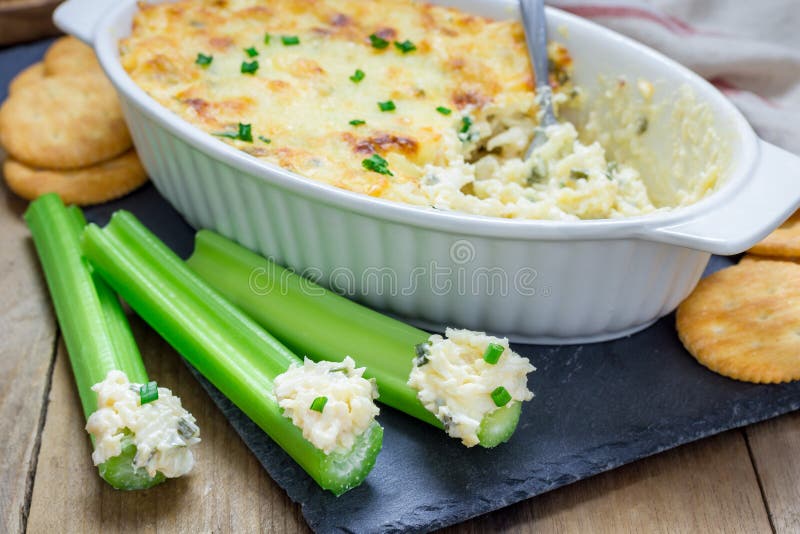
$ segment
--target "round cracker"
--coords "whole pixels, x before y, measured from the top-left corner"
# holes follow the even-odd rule
[[[0,107],[0,142],[14,158],[30,166],[57,169],[64,169],[84,167],[115,157],[131,148],[131,141],[115,91],[108,80],[100,73],[78,76],[46,77],[25,90],[14,94]]]
[[[750,254],[746,254],[740,259],[739,263],[762,262],[788,262],[798,264],[800,264],[800,258],[791,258],[775,256],[765,256]]]
[[[751,254],[792,258],[800,258],[800,211],[797,211],[777,229],[749,250]]]
[[[67,36],[56,40],[46,52],[43,60],[46,75],[51,76],[61,75],[80,74],[90,71],[100,72],[101,68],[91,47],[72,36]]]
[[[29,200],[33,200],[46,193],[57,193],[66,204],[90,205],[105,202],[122,196],[134,190],[147,181],[147,176],[133,149],[113,159],[85,168],[63,171],[32,168],[10,158],[5,161],[3,169],[6,181],[10,189],[20,196]]]
[[[759,383],[779,383],[800,379],[800,265],[790,262],[750,261],[717,272],[702,280],[694,291],[678,308],[676,321],[679,337],[689,352],[703,365],[711,370],[734,379]]]
[[[8,93],[13,94],[31,85],[36,83],[40,80],[44,79],[45,75],[45,70],[43,62],[37,62],[18,73],[11,81],[8,88]]]

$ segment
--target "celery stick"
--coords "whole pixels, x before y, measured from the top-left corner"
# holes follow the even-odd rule
[[[149,379],[119,301],[111,289],[91,272],[86,261],[81,254],[79,237],[85,222],[79,208],[65,208],[57,195],[46,195],[31,203],[25,214],[52,298],[57,317],[68,352],[84,413],[87,418],[97,410],[97,394],[90,388],[105,379],[109,371],[116,370],[124,372],[131,382],[144,383]],[[164,476],[159,473],[151,478],[143,468],[133,468],[134,446],[125,457],[112,458],[98,466],[102,477],[117,489],[144,489],[164,481]]]
[[[186,264],[203,279],[250,315],[297,354],[316,360],[340,360],[349,355],[361,366],[367,367],[367,376],[376,378],[381,394],[379,401],[441,428],[442,424],[417,400],[416,391],[406,385],[411,369],[416,345],[428,341],[428,333],[383,315],[326,290],[210,231],[199,231],[196,237],[195,251]],[[268,291],[254,286],[262,283],[272,287]]]
[[[360,436],[350,451],[325,454],[304,438],[301,430],[283,415],[273,392],[273,379],[299,360],[296,356],[194,274],[162,243],[129,213],[119,211],[104,229],[89,224],[83,235],[83,252],[103,277],[152,327],[276,442],[322,487],[338,495],[361,483],[372,468],[382,443],[382,428],[375,422]]]
[[[210,231],[204,230],[196,234],[195,251],[186,262],[193,271],[243,310],[296,353],[317,360],[339,361],[349,355],[361,366],[367,367],[367,376],[376,378],[380,393],[379,401],[440,428],[443,424],[417,399],[417,391],[407,384],[412,368],[416,345],[428,341],[429,334],[358,304],[323,288]],[[521,403],[514,401],[484,417],[478,436],[481,446],[492,447],[508,440],[515,430],[519,419]]]

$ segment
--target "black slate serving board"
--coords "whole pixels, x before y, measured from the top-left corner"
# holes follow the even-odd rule
[[[772,386],[747,384],[718,376],[698,364],[683,348],[674,330],[673,314],[637,335],[606,343],[554,347],[516,344],[512,348],[531,359],[538,370],[530,375],[529,386],[537,397],[525,405],[517,432],[509,442],[494,450],[468,449],[436,430],[390,408],[382,407],[379,419],[385,430],[384,445],[375,467],[363,485],[338,498],[320,489],[281,449],[198,373],[193,372],[268,472],[302,508],[302,512],[311,527],[318,532],[371,532],[424,531],[455,523],[688,442],[776,416],[800,408],[800,383]],[[124,208],[133,212],[183,258],[191,254],[193,231],[151,185],[121,200],[87,210],[87,219],[104,225],[115,209]],[[707,273],[734,263],[730,258],[713,257]]]
[[[298,502],[309,525],[318,532],[359,532],[425,531],[455,523],[700,438],[800,409],[800,383],[773,386],[753,385],[730,380],[705,370],[683,349],[674,331],[674,316],[668,316],[643,332],[627,338],[601,344],[552,347],[515,344],[514,349],[531,359],[539,370],[530,376],[530,386],[537,397],[525,406],[517,432],[509,442],[494,450],[466,449],[437,430],[384,406],[379,419],[385,429],[384,446],[374,469],[363,485],[338,498],[321,490],[280,448],[200,375],[194,374],[271,476]],[[122,199],[86,210],[88,219],[103,224],[114,210],[124,208],[133,212],[183,258],[191,252],[193,231],[150,185]],[[5,98],[6,86],[12,75],[40,57],[46,42],[0,51],[0,97]],[[732,264],[732,259],[714,257],[707,272]]]

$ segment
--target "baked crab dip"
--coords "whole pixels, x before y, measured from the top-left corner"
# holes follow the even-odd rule
[[[134,81],[156,100],[198,128],[249,154],[314,180],[374,197],[432,208],[496,217],[531,219],[596,219],[641,215],[689,204],[714,189],[722,172],[713,157],[704,156],[702,166],[684,164],[692,157],[675,148],[678,163],[673,168],[648,164],[646,137],[659,115],[657,106],[650,105],[655,85],[643,80],[611,80],[606,91],[592,99],[572,82],[573,62],[566,47],[554,42],[549,45],[550,79],[560,123],[547,129],[547,142],[524,157],[539,123],[534,80],[520,22],[494,21],[454,9],[407,0],[271,0],[184,0],[173,3],[141,4],[130,36],[120,42],[121,62]],[[698,132],[681,134],[700,146],[715,147],[714,132],[701,127]],[[701,123],[701,115],[689,94],[683,113]],[[680,187],[665,187],[678,172]],[[607,122],[609,110],[617,110],[612,122]]]

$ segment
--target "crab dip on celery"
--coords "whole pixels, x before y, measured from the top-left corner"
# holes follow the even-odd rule
[[[182,407],[180,399],[168,389],[129,382],[127,376],[122,371],[110,371],[105,379],[91,387],[97,395],[97,410],[87,419],[86,430],[94,437],[95,447],[92,457],[94,464],[98,466],[121,454],[124,448],[132,444],[137,451],[133,461],[134,469],[144,468],[152,478],[159,472],[168,478],[179,477],[189,472],[195,463],[190,447],[200,441],[199,430],[194,417]]]
[[[92,460],[102,478],[116,489],[127,490],[147,489],[169,478],[179,477],[189,472],[195,462],[190,448],[200,441],[198,428],[192,415],[183,408],[180,401],[169,389],[157,387],[156,382],[149,380],[144,364],[118,297],[86,261],[80,250],[80,236],[87,223],[82,212],[75,206],[65,207],[60,198],[54,194],[47,194],[32,202],[25,215],[44,272],[68,354],[87,424],[85,428],[91,434],[94,448]]]
[[[494,447],[510,439],[518,423],[522,403],[534,397],[527,387],[527,374],[535,369],[529,361],[510,350],[507,339],[493,338],[482,333],[449,329],[445,337],[434,335],[379,313],[327,290],[213,232],[203,230],[196,235],[194,252],[187,262],[188,267],[203,280],[226,297],[293,351],[317,362],[327,361],[350,367],[350,360],[366,368],[365,377],[375,379],[380,393],[379,401],[444,430],[468,446]],[[250,280],[255,271],[265,278],[259,280],[270,287],[281,287],[280,291],[253,292]]]
[[[508,339],[488,336],[483,333],[447,328],[445,337],[433,334],[427,342],[418,346],[413,368],[407,384],[417,390],[417,396],[424,406],[440,420],[450,436],[461,440],[464,445],[471,447],[481,442],[481,433],[489,431],[481,425],[496,411],[502,411],[511,401],[521,402],[531,400],[534,394],[527,389],[527,374],[535,369],[528,360],[509,349]]]
[[[284,415],[303,431],[303,437],[328,455],[335,450],[350,450],[357,437],[365,432],[373,422],[379,411],[373,400],[379,397],[375,379],[366,380],[363,376],[365,368],[355,368],[355,362],[347,356],[341,363],[323,361],[316,363],[306,357],[302,365],[295,363],[285,372],[275,378],[275,394]]]

